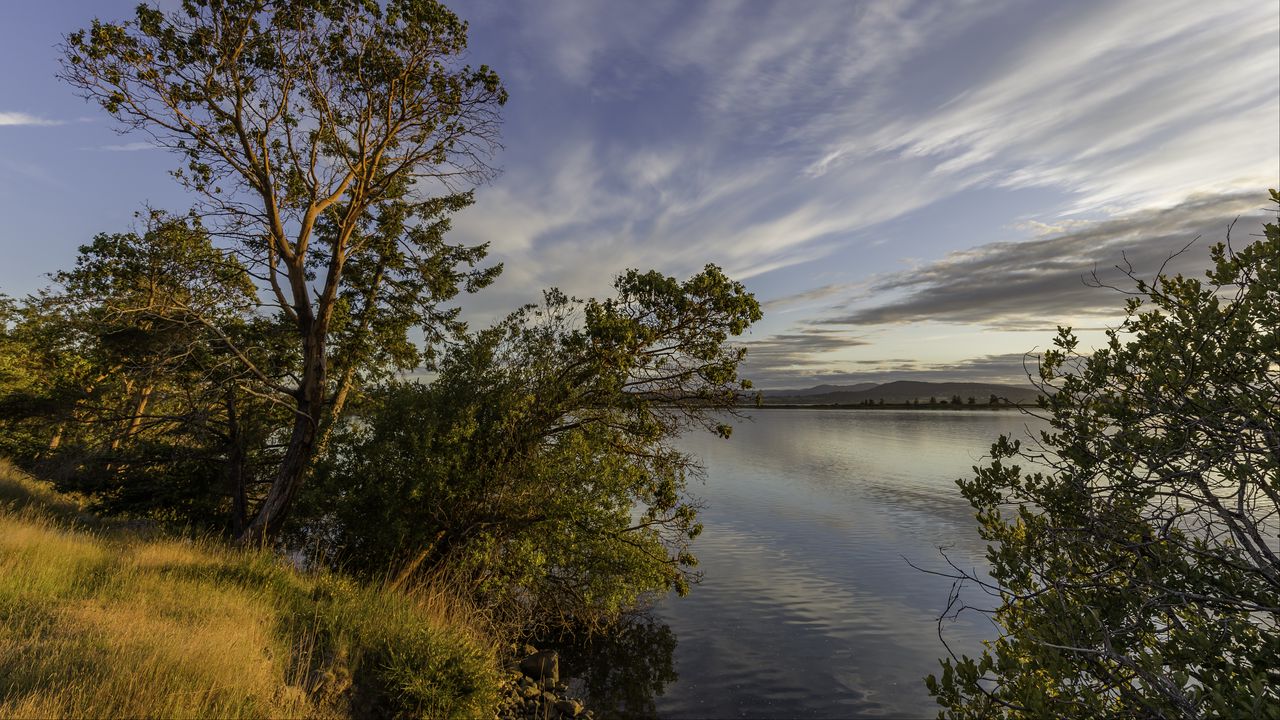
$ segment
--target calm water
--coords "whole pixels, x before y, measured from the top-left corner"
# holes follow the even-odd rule
[[[581,662],[579,674],[598,711],[621,716],[673,718],[879,717],[932,717],[938,710],[921,683],[944,653],[936,622],[947,601],[951,581],[913,569],[909,564],[944,570],[939,545],[963,567],[983,567],[983,545],[977,537],[970,508],[959,495],[953,480],[968,474],[1000,432],[1022,432],[1034,420],[1016,412],[757,410],[754,422],[740,422],[729,442],[708,435],[685,438],[683,446],[705,460],[707,480],[691,489],[705,501],[704,532],[695,545],[704,579],[687,598],[668,597],[589,661]],[[981,617],[971,614],[944,626],[945,637],[955,650],[973,654],[993,631]]]

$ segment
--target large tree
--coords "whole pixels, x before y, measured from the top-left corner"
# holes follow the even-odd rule
[[[1212,249],[1213,266],[1203,278],[1158,275],[1153,281],[1136,281],[1123,323],[1108,332],[1106,346],[1083,354],[1070,330],[1063,330],[1042,360],[1040,375],[1050,391],[1040,402],[1051,427],[1025,443],[1005,436],[992,448],[992,460],[959,486],[976,510],[983,537],[989,541],[990,579],[968,576],[999,598],[993,617],[1003,632],[979,658],[949,658],[928,686],[950,717],[1280,717],[1280,335],[1280,225],[1269,223],[1262,238],[1242,248],[1220,243]]]
[[[439,287],[437,232],[409,232],[418,221],[436,229],[448,213],[470,202],[469,186],[491,174],[487,161],[497,144],[498,109],[507,97],[494,71],[463,65],[467,25],[435,0],[185,0],[170,13],[142,4],[130,22],[99,22],[66,38],[62,77],[133,130],[148,134],[157,145],[182,153],[186,163],[174,176],[203,199],[202,214],[221,233],[236,240],[239,257],[261,284],[262,297],[293,326],[299,361],[297,376],[284,381],[257,367],[230,336],[223,339],[261,386],[293,406],[288,442],[272,484],[241,539],[269,538],[279,530],[313,460],[323,427],[330,425],[359,369],[340,368],[336,388],[332,371],[331,334],[345,304],[349,269],[359,268],[354,335],[365,336],[379,324],[358,310],[385,307],[389,268],[421,288]],[[409,299],[418,318],[431,319],[440,294]],[[458,284],[446,267],[445,299]],[[388,238],[387,228],[405,231]]]

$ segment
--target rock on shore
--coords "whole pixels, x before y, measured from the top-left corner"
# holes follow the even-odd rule
[[[559,680],[558,655],[553,651],[534,651],[518,664],[518,669],[511,672],[504,679],[496,720],[566,720],[571,719],[594,720],[594,713],[585,709],[581,700],[567,696],[568,686]]]

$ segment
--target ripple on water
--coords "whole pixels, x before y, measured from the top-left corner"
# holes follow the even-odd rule
[[[954,486],[1001,432],[1017,431],[1027,420],[1013,413],[773,411],[739,427],[729,443],[691,437],[687,448],[704,459],[708,471],[705,485],[693,489],[708,503],[702,515],[706,528],[695,547],[705,578],[689,597],[662,601],[653,612],[676,633],[675,665],[678,678],[657,701],[658,715],[665,718],[736,717],[740,718],[930,716],[938,710],[920,682],[945,652],[937,636],[936,618],[946,605],[950,581],[912,569],[906,561],[937,568],[944,565],[936,547],[949,544],[959,562],[982,568],[982,544],[976,537],[972,514]],[[991,629],[975,617],[948,627],[948,641],[971,654]]]

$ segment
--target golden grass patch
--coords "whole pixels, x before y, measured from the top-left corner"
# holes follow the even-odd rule
[[[477,717],[488,713],[496,696],[497,668],[491,643],[463,605],[440,589],[423,588],[407,593],[366,586],[329,573],[302,574],[268,552],[233,550],[214,539],[146,538],[69,514],[79,502],[47,496],[43,485],[0,464],[0,719],[39,717],[234,718],[289,717],[341,717],[360,710],[357,685],[362,682],[400,703],[404,714],[432,717]]]

